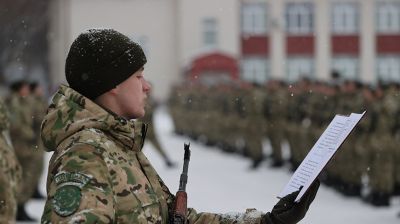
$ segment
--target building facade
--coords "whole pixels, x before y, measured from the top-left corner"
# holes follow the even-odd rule
[[[182,79],[188,72],[196,70],[195,78],[202,74],[226,73],[218,62],[236,60],[239,68],[238,77],[246,81],[263,83],[270,78],[294,81],[302,77],[329,81],[331,72],[338,71],[345,79],[354,79],[369,83],[384,81],[400,81],[400,0],[217,0],[70,0],[55,0],[53,6],[52,33],[52,73],[56,74],[53,83],[64,82],[64,62],[69,46],[77,35],[86,29],[96,27],[104,27],[117,29],[142,44],[149,59],[145,69],[146,75],[152,84],[156,86],[154,93],[157,98],[166,99],[170,86]],[[204,66],[205,58],[210,58],[209,66]],[[235,65],[231,63],[229,66],[230,72]],[[204,64],[198,66],[197,61]]]
[[[304,76],[314,79],[323,80],[329,80],[331,71],[338,71],[344,78],[359,80],[364,82],[389,81],[400,82],[400,0],[321,0],[259,1],[243,0],[241,5],[242,15],[242,76],[262,80],[270,78],[277,78],[292,81]],[[267,74],[266,77],[260,78],[260,73]],[[261,49],[255,46],[266,46]],[[253,50],[263,51],[257,53]]]

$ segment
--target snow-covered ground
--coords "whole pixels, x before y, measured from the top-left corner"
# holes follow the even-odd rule
[[[175,135],[173,131],[173,125],[169,116],[165,109],[158,109],[155,114],[155,124],[157,133],[162,144],[168,153],[179,165],[173,169],[167,169],[159,155],[149,144],[145,144],[144,151],[171,191],[175,193],[178,188],[184,152],[183,143],[191,142],[191,159],[189,167],[189,178],[187,187],[189,207],[197,208],[195,210],[221,213],[232,212],[243,212],[248,208],[255,208],[262,211],[270,211],[278,200],[276,197],[290,178],[291,174],[287,168],[275,169],[269,168],[266,161],[257,171],[250,171],[248,168],[250,164],[248,160],[237,155],[224,153],[216,148],[199,144],[184,137]],[[378,208],[366,204],[357,198],[346,198],[332,189],[321,185],[318,194],[305,218],[301,224],[336,224],[340,223],[353,224],[400,224],[400,219],[397,215],[400,211],[400,197],[392,198],[391,207]],[[39,220],[43,210],[44,201],[35,200],[28,203],[28,212]],[[45,193],[45,174],[44,176],[41,190]]]

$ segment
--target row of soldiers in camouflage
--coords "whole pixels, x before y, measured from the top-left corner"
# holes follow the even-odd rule
[[[201,85],[176,87],[172,92],[169,103],[171,113],[177,133],[187,135],[204,141],[208,144],[217,145],[227,151],[242,153],[252,158],[252,168],[257,168],[264,158],[262,144],[264,137],[269,140],[271,147],[272,167],[278,167],[284,164],[282,156],[282,143],[286,142],[289,146],[290,156],[289,160],[293,170],[297,168],[336,113],[337,114],[359,113],[366,110],[367,114],[334,157],[321,176],[326,183],[336,188],[346,195],[361,196],[373,205],[382,206],[387,206],[391,195],[399,193],[400,183],[400,150],[397,146],[400,141],[400,111],[399,90],[398,86],[394,85],[379,86],[374,88],[352,81],[346,81],[338,85],[330,85],[320,82],[311,82],[307,79],[303,79],[291,85],[275,80],[269,81],[266,86],[221,84],[216,86],[206,87]]]
[[[25,211],[25,203],[33,197],[42,197],[38,190],[38,184],[43,168],[43,152],[39,134],[40,125],[46,110],[47,104],[43,99],[43,92],[40,86],[36,83],[30,83],[23,81],[17,81],[11,85],[11,93],[0,104],[0,127],[2,134],[0,137],[0,223],[14,223],[16,219],[22,221],[34,221]]]

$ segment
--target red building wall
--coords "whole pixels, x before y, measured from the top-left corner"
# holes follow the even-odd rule
[[[239,79],[239,67],[238,63],[236,59],[232,57],[218,52],[213,52],[215,53],[206,54],[199,57],[192,61],[191,66],[189,72],[189,77],[194,80],[203,73],[211,71],[219,71],[229,73],[232,79]]]
[[[270,52],[269,45],[269,37],[265,35],[260,35],[258,36],[242,36],[241,42],[242,50],[242,55],[245,56],[265,56],[269,55],[269,50]]]
[[[335,35],[331,36],[331,51],[333,54],[337,54],[358,55],[359,53],[360,48],[359,37],[358,35]]]
[[[300,54],[307,55],[314,55],[314,40],[314,36],[310,35],[306,35],[302,36],[287,36],[286,39],[286,51],[287,55],[296,55]]]
[[[376,39],[376,45],[377,53],[380,54],[400,54],[400,34],[396,34],[398,35],[378,35]]]

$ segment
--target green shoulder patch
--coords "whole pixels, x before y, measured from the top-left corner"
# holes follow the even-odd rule
[[[78,173],[60,172],[54,178],[54,180],[57,186],[68,185],[73,185],[78,187],[81,188],[87,184],[90,181],[91,177],[85,174]]]
[[[60,172],[54,177],[54,181],[58,188],[56,191],[52,200],[52,207],[55,212],[60,216],[65,217],[70,215],[77,211],[80,205],[82,196],[81,192],[82,188],[93,178],[90,176],[85,174],[79,173]]]
[[[80,205],[82,195],[81,194],[81,190],[78,186],[70,185],[65,185],[57,189],[53,198],[52,203],[53,210],[60,216],[65,217],[70,215],[77,211]]]

